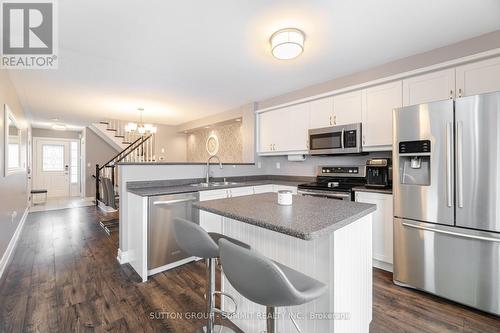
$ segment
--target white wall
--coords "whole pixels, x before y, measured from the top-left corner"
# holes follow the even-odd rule
[[[351,155],[327,156],[307,156],[305,161],[301,162],[292,162],[288,161],[286,156],[264,157],[261,158],[262,164],[264,166],[265,174],[270,175],[282,175],[305,176],[316,176],[317,168],[320,165],[333,165],[337,166],[358,165],[365,165],[367,159],[381,157],[391,158],[391,152],[374,152],[367,155],[361,155],[357,156]],[[278,162],[280,164],[280,168],[276,167]]]
[[[31,140],[29,133],[30,129],[25,115],[17,94],[6,70],[0,70],[0,142],[0,273],[1,275],[2,266],[7,258],[5,254],[14,235],[19,226],[24,213],[28,205],[29,189],[28,179],[26,169],[6,177],[4,175],[4,104],[8,105],[13,113],[19,126],[22,128],[21,133],[21,165],[26,168],[28,161],[28,140]],[[17,216],[11,217],[13,212],[17,213]]]
[[[155,154],[157,161],[170,162],[185,162],[187,159],[186,155],[187,153],[187,139],[185,134],[179,132],[176,126],[160,125],[155,125],[158,129],[155,139]]]

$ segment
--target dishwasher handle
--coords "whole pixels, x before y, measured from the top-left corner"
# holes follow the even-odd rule
[[[196,201],[198,200],[194,197],[187,197],[189,198],[177,199],[161,201],[155,201],[154,200],[153,205],[169,205],[186,202],[192,201]]]

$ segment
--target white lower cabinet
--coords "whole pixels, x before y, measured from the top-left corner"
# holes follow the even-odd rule
[[[200,226],[204,228],[207,232],[211,232],[222,233],[222,220],[221,216],[201,210],[200,209],[199,214]],[[220,199],[227,198],[228,194],[226,189],[219,189],[221,190],[201,191],[199,194],[199,200],[204,201]]]
[[[377,209],[373,216],[373,266],[392,272],[393,258],[393,198],[391,194],[376,193],[368,192],[356,192],[355,197],[357,202],[373,204],[377,205]]]
[[[254,186],[254,193],[256,194],[265,193],[274,192],[273,185],[271,184],[267,184],[269,185],[264,185]]]
[[[235,188],[232,188],[227,190],[228,194],[228,197],[235,197],[249,195],[253,195],[254,193],[254,187],[239,187]]]

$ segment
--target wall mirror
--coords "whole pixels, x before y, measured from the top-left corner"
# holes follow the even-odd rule
[[[219,149],[219,141],[217,135],[213,134],[211,134],[207,139],[206,143],[206,147],[207,151],[211,156],[216,155]]]
[[[4,159],[4,172],[5,176],[22,170],[21,165],[21,131],[12,112],[9,107],[5,103],[4,108],[4,133],[5,131],[4,140],[4,150],[5,154]]]

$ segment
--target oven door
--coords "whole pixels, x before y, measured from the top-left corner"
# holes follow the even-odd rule
[[[312,155],[321,155],[342,154],[361,153],[361,123],[358,124],[354,124],[314,129],[309,129],[309,153]]]
[[[309,196],[326,198],[338,200],[342,200],[351,201],[351,193],[343,192],[334,192],[326,191],[308,190],[300,189],[296,192],[300,195],[305,196]]]

